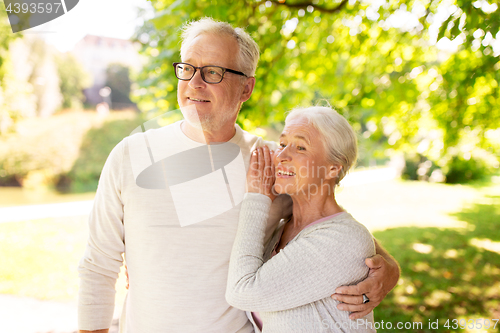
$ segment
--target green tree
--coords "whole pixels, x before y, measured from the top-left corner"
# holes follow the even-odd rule
[[[22,57],[21,52],[28,54],[27,62],[30,68],[28,82],[32,85],[33,94],[36,99],[36,116],[46,117],[52,115],[60,109],[63,100],[60,89],[60,80],[56,60],[58,52],[54,47],[49,45],[42,39],[36,36],[29,35],[17,42],[23,44],[24,49],[17,50],[18,58]]]
[[[133,104],[130,98],[131,87],[130,72],[129,68],[121,64],[110,64],[106,70],[106,83],[105,85],[111,88],[111,101],[113,104],[118,103],[118,105],[129,104]]]
[[[479,137],[484,137],[488,130],[500,127],[498,82],[500,82],[498,57],[500,46],[497,41],[500,18],[498,7],[484,0],[474,1],[464,0],[446,1],[442,0],[338,1],[249,1],[162,1],[151,2],[157,14],[137,32],[137,40],[143,44],[142,53],[150,59],[139,79],[142,88],[136,97],[142,109],[163,112],[177,107],[175,90],[177,82],[172,72],[171,63],[180,59],[179,51],[179,27],[187,21],[206,16],[229,22],[235,26],[243,26],[255,38],[261,49],[261,57],[256,75],[257,82],[253,96],[242,108],[238,121],[247,129],[282,121],[287,110],[300,105],[316,104],[320,99],[325,99],[342,112],[365,138],[404,152],[416,152],[444,165],[450,161],[471,130]],[[478,142],[478,147],[488,149],[492,145],[485,139]]]
[[[91,81],[90,74],[84,70],[82,66],[72,54],[62,54],[57,57],[57,66],[59,78],[59,84],[61,93],[63,98],[62,107],[65,108],[71,108],[75,109],[82,108],[85,97],[82,90],[91,86]]]
[[[0,21],[0,81],[4,79],[6,69],[5,67],[6,61],[8,57],[8,47],[12,38],[13,40],[15,35],[13,35],[8,22],[3,15],[6,14],[5,9],[0,5],[0,14],[2,18]]]
[[[8,105],[8,98],[6,89],[7,79],[10,73],[10,63],[9,44],[18,36],[13,34],[8,22],[5,7],[0,4],[0,133],[5,132],[10,126],[16,118],[16,114]]]
[[[29,116],[48,116],[57,111],[60,106],[61,98],[57,68],[55,61],[55,50],[49,46],[41,39],[33,35],[22,36],[12,33],[7,21],[0,21],[0,27],[1,33],[0,54],[1,63],[0,70],[0,132],[7,132],[17,120]]]

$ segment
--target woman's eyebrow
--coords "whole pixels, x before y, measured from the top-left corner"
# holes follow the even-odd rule
[[[310,142],[308,138],[304,136],[300,135],[296,135],[294,136],[297,140],[298,139],[305,141],[309,146],[310,144]]]
[[[302,135],[295,135],[294,138],[297,139],[305,141],[309,146],[310,144],[310,140],[306,137]],[[284,133],[283,132],[280,136],[280,140],[282,138],[286,138],[286,134]]]

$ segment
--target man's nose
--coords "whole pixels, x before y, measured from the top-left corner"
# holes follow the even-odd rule
[[[201,76],[201,71],[199,68],[195,73],[194,75],[189,82],[189,86],[193,89],[196,89],[204,87],[206,84],[203,80]]]

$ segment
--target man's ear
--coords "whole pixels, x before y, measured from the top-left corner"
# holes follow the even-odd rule
[[[329,169],[325,178],[328,179],[334,179],[338,178],[340,173],[342,169],[342,166],[340,165],[330,165]]]
[[[244,85],[244,89],[241,96],[240,101],[243,102],[247,101],[251,96],[252,93],[255,85],[255,77],[249,77],[251,78],[247,78],[245,83]]]

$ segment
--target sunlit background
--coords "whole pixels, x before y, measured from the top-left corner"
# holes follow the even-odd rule
[[[350,121],[358,134],[360,149],[358,166],[338,190],[338,201],[373,233],[402,266],[402,275],[398,285],[375,311],[375,322],[423,323],[400,331],[416,332],[451,331],[500,332],[500,323],[493,327],[500,314],[500,154],[500,10],[494,0],[350,0],[208,1],[84,0],[66,14],[46,24],[14,34],[10,28],[5,3],[0,3],[0,332],[76,333],[77,264],[83,253],[87,236],[87,221],[101,169],[111,149],[142,122],[177,108],[176,83],[171,64],[179,59],[179,29],[186,21],[208,16],[246,28],[262,49],[255,90],[240,112],[238,123],[249,131],[275,141],[281,130],[286,111],[298,106],[331,104]],[[126,292],[123,272],[118,280],[114,331]],[[491,320],[480,327],[461,324],[481,318]],[[453,318],[460,324],[454,329]],[[428,325],[437,321],[439,328]]]

